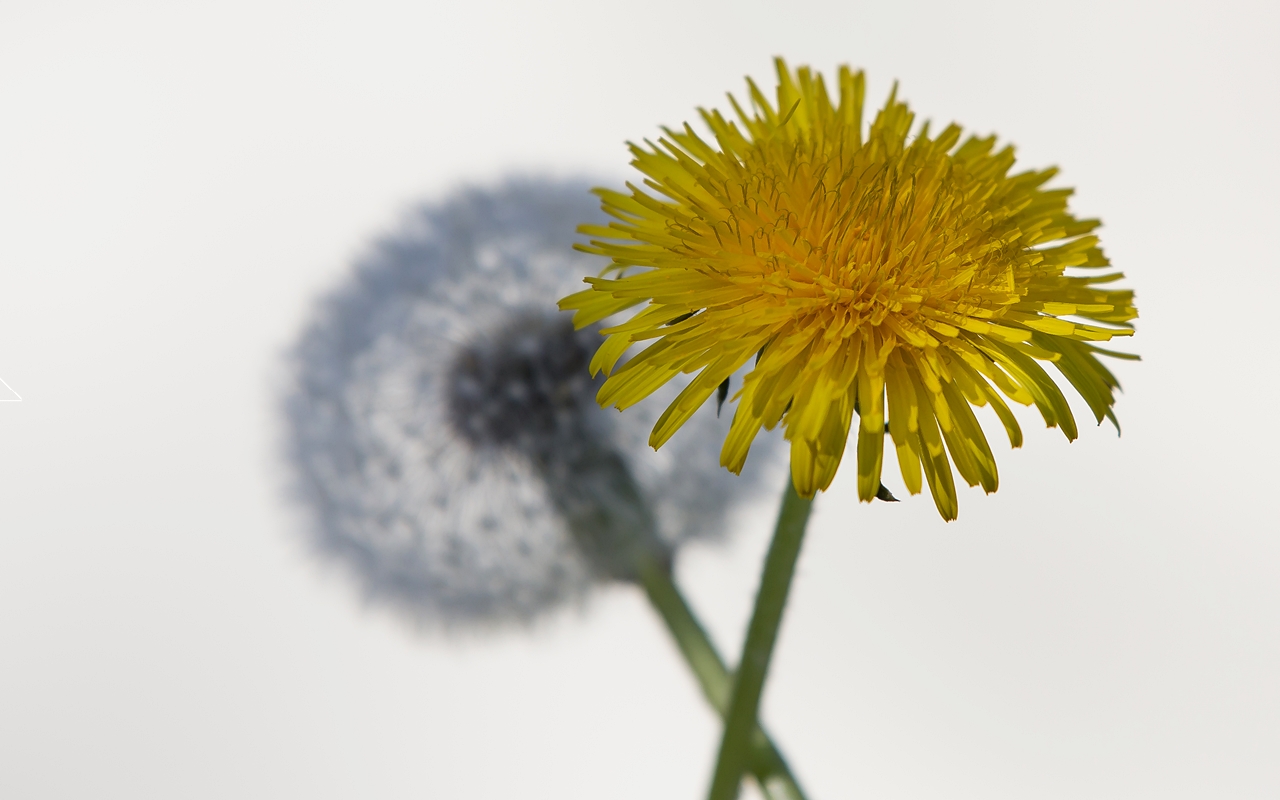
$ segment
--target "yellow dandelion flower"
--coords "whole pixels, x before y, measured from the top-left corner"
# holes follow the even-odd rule
[[[686,125],[645,146],[629,145],[645,188],[629,184],[630,194],[597,189],[612,224],[579,228],[593,240],[579,249],[609,257],[613,264],[586,289],[560,301],[582,327],[647,301],[647,308],[610,329],[590,368],[611,373],[598,394],[600,405],[631,406],[680,373],[697,373],[653,428],[650,444],[659,448],[736,370],[755,359],[734,399],[737,408],[720,457],[723,466],[738,472],[759,429],[784,425],[795,489],[806,498],[831,485],[857,415],[858,496],[868,502],[879,490],[886,430],[893,442],[904,483],[914,495],[926,480],[941,515],[954,520],[958,508],[951,464],[967,483],[994,492],[999,481],[994,456],[971,406],[991,406],[1017,448],[1023,436],[1004,399],[1036,406],[1046,422],[1074,440],[1077,426],[1064,394],[1040,364],[1051,362],[1088,404],[1099,422],[1112,416],[1116,380],[1096,356],[1133,357],[1101,349],[1097,344],[1128,333],[1137,314],[1131,291],[1108,288],[1117,279],[1093,234],[1100,222],[1075,218],[1066,208],[1071,189],[1044,189],[1057,169],[1013,173],[1013,147],[996,148],[995,137],[964,139],[954,123],[935,135],[926,122],[911,136],[914,116],[893,92],[864,135],[864,75],[841,66],[838,76],[838,103],[832,103],[822,76],[803,67],[793,72],[778,58],[776,106],[749,80],[751,114],[730,95],[737,122],[699,108],[714,144]],[[649,345],[614,371],[622,354],[639,341]]]

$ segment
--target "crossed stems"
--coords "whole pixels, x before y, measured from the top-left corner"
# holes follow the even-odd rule
[[[808,513],[809,501],[797,498],[789,483],[778,530],[791,532],[786,537],[776,533],[736,681],[672,579],[670,547],[658,536],[656,522],[624,460],[612,447],[583,431],[574,447],[531,453],[579,547],[601,572],[642,586],[667,626],[710,703],[726,724],[714,786],[729,788],[718,797],[732,800],[744,773],[752,774],[769,800],[805,800],[804,795],[778,749],[757,722],[759,698]],[[776,564],[780,541],[789,555]]]
[[[812,500],[799,497],[789,475],[774,535],[767,553],[759,589],[725,719],[724,731],[709,800],[735,800],[743,773],[754,764],[755,753],[753,737],[760,729],[757,723],[759,704],[812,505]]]
[[[639,577],[651,603],[662,617],[686,661],[696,676],[707,700],[728,726],[735,683],[724,662],[673,581],[668,567],[651,560],[641,566]],[[768,735],[758,723],[753,712],[749,723],[738,722],[745,735],[738,771],[733,783],[735,790],[744,770],[753,775],[764,793],[771,800],[806,800],[804,795],[786,762]]]

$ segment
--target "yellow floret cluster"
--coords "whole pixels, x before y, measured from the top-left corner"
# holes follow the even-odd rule
[[[941,515],[955,519],[957,504],[952,465],[966,482],[994,492],[999,482],[994,456],[972,407],[992,406],[1015,448],[1023,434],[1005,401],[1036,405],[1046,422],[1074,440],[1077,428],[1064,394],[1041,365],[1051,362],[1101,419],[1112,417],[1116,379],[1098,360],[1098,343],[1129,333],[1137,315],[1131,291],[1108,288],[1117,279],[1093,234],[1100,222],[1075,218],[1066,208],[1071,189],[1045,189],[1056,169],[1009,174],[1016,157],[992,137],[964,139],[956,124],[933,134],[927,122],[912,133],[914,116],[894,93],[864,133],[864,75],[841,67],[834,104],[821,75],[779,62],[775,104],[749,80],[750,113],[730,96],[736,119],[701,110],[715,141],[702,138],[688,125],[644,146],[632,145],[633,164],[646,178],[627,193],[597,190],[613,223],[579,229],[593,239],[581,248],[613,259],[603,275],[561,302],[583,327],[645,302],[646,308],[608,329],[591,367],[611,373],[598,394],[601,405],[631,406],[680,373],[697,373],[657,422],[650,443],[660,447],[734,372],[754,361],[735,397],[736,411],[720,457],[724,466],[738,472],[758,431],[784,425],[795,489],[806,498],[831,485],[857,417],[858,496],[869,501],[879,490],[886,431],[892,442],[906,488],[917,494],[926,480]],[[615,370],[622,355],[637,343],[647,346]]]

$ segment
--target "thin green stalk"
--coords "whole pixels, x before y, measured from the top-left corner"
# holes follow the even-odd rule
[[[789,475],[774,535],[765,561],[760,587],[735,680],[709,800],[734,800],[743,774],[749,767],[752,735],[758,728],[758,708],[812,504],[812,500],[799,497]]]
[[[568,455],[557,451],[554,458],[534,455],[556,503],[579,547],[600,573],[641,584],[660,613],[714,708],[726,720],[730,704],[732,680],[724,663],[670,577],[670,548],[657,536],[655,520],[622,457],[610,447],[588,439]],[[750,770],[771,800],[805,800],[779,751],[754,722],[745,731],[747,753],[739,772]]]
[[[652,604],[661,615],[685,659],[697,678],[708,701],[724,721],[729,711],[733,680],[724,662],[672,579],[668,567],[655,561],[645,561],[640,567],[639,576]],[[772,800],[806,800],[804,795],[783,757],[763,729],[755,724],[750,737],[747,769],[753,774],[766,796]]]

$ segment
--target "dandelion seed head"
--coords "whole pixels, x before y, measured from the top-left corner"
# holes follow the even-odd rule
[[[572,251],[574,225],[597,214],[584,183],[522,180],[487,189],[466,189],[417,209],[359,260],[351,277],[322,299],[290,355],[291,379],[285,393],[286,447],[294,493],[309,518],[304,530],[315,552],[353,577],[366,600],[428,628],[525,623],[559,607],[581,602],[596,583],[628,575],[608,526],[592,541],[571,530],[619,492],[619,474],[635,482],[652,511],[652,520],[609,519],[610,526],[652,526],[667,553],[691,538],[715,539],[722,534],[727,509],[754,485],[718,470],[710,443],[724,436],[728,422],[707,411],[661,454],[646,446],[645,435],[661,408],[644,408],[626,417],[600,409],[592,397],[599,385],[586,369],[600,336],[589,330],[575,332],[554,301],[595,265],[595,258]]]

